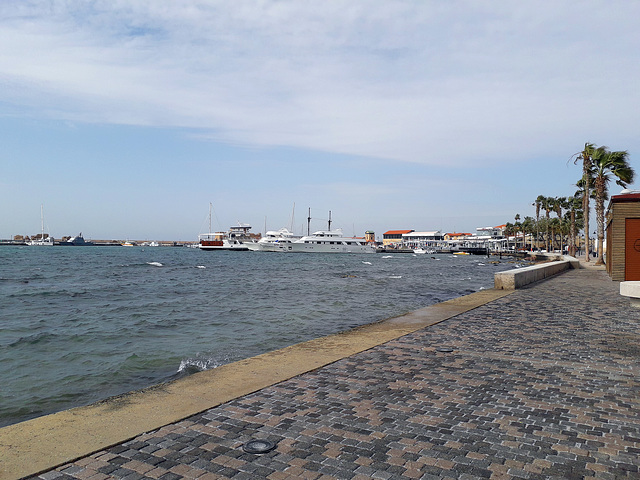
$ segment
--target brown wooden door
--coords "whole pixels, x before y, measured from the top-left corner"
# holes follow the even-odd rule
[[[640,280],[640,219],[634,218],[627,218],[625,224],[625,281],[636,281]]]

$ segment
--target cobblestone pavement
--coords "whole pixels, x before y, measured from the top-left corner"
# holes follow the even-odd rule
[[[573,270],[441,323],[210,410],[38,476],[41,480],[163,479],[359,479],[474,478],[525,479],[640,478],[640,310],[629,307],[629,300],[618,295],[618,283],[611,282],[602,270]],[[276,442],[276,448],[265,454],[244,453],[242,445],[255,438]]]

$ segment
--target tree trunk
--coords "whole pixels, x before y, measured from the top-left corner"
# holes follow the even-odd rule
[[[569,255],[576,257],[575,256],[575,246],[576,234],[575,229],[576,225],[575,224],[575,210],[571,210],[571,217],[570,222],[571,220],[570,235],[570,242]]]
[[[590,207],[589,203],[590,189],[590,182],[588,168],[587,164],[587,160],[585,158],[585,163],[583,168],[584,180],[585,180],[583,201],[584,221],[585,243],[585,261],[588,262],[590,261],[589,231],[589,225]]]
[[[604,265],[604,259],[603,251],[604,243],[604,205],[605,187],[603,178],[598,177],[595,182],[596,198],[596,207],[595,205],[596,213],[597,230],[598,250],[598,257],[595,265]]]

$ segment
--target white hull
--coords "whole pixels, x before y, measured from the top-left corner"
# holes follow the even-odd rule
[[[320,231],[316,232],[312,235],[306,236],[286,246],[286,252],[295,253],[319,253],[340,254],[369,253],[376,253],[376,249],[374,245],[366,243],[363,239],[343,237],[341,230],[335,230],[333,231]]]
[[[31,246],[52,246],[54,245],[53,241],[51,237],[48,237],[43,240],[34,240],[29,242],[28,245]]]
[[[54,246],[54,241],[52,237],[48,235],[45,239],[44,232],[44,222],[43,207],[41,204],[41,235],[39,240],[32,240],[26,244],[32,246]]]
[[[249,251],[248,245],[236,240],[232,240],[224,239],[219,242],[201,242],[199,248],[206,251],[221,250]]]
[[[265,237],[261,238],[258,242],[245,243],[249,250],[253,251],[270,252],[279,252],[286,251],[290,244],[301,237],[296,237],[285,228],[284,228],[276,232],[272,231],[268,231]]]

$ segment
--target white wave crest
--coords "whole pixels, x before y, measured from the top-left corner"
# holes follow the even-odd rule
[[[212,359],[200,357],[201,358],[190,358],[181,360],[180,366],[177,371],[178,373],[182,373],[186,371],[202,371],[215,368],[221,365]]]
[[[161,267],[163,266],[163,264],[159,262],[147,262],[147,264],[152,266]]]

